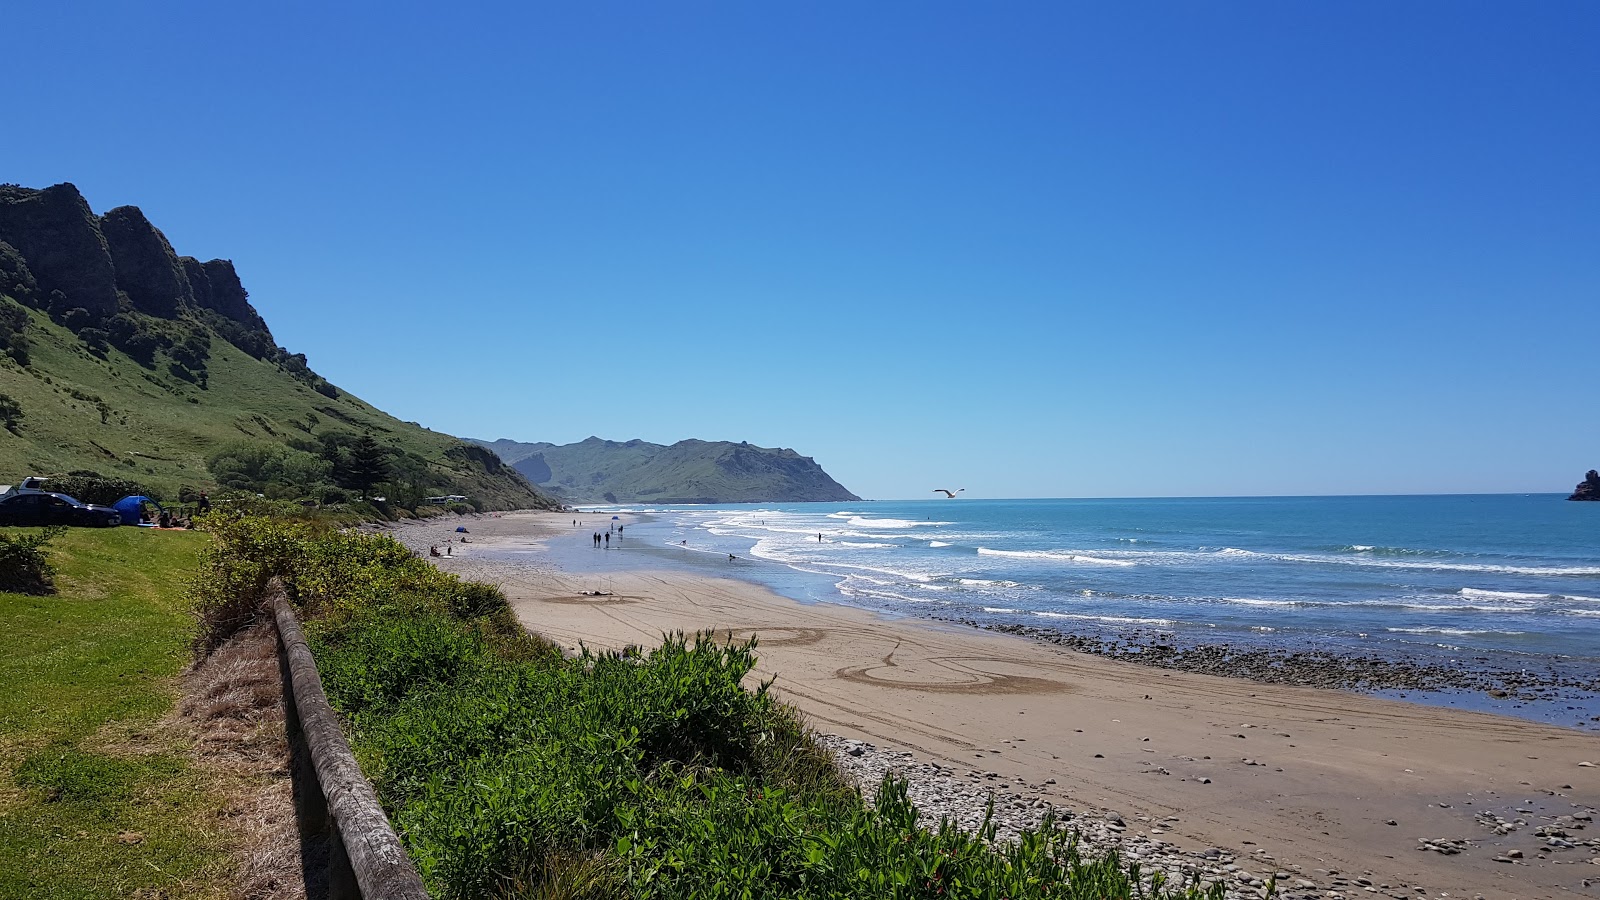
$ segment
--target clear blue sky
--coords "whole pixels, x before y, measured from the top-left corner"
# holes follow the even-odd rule
[[[145,3],[20,0],[5,12],[6,106],[0,181],[78,184],[97,211],[135,203],[188,255],[231,258],[279,340],[335,383],[397,415],[453,434],[533,440],[709,438],[798,448],[864,497],[925,497],[933,486],[965,487],[975,496],[1100,496],[1568,490],[1600,457],[1600,5],[1592,2],[1058,3]]]

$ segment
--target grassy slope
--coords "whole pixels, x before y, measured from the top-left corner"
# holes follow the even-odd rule
[[[37,311],[31,311],[32,366],[24,370],[8,359],[0,360],[0,392],[18,400],[25,412],[18,435],[0,429],[0,483],[11,483],[25,475],[87,469],[134,479],[173,498],[179,485],[205,486],[211,483],[204,460],[219,447],[242,440],[282,441],[329,431],[372,432],[378,442],[418,453],[456,476],[458,492],[482,498],[495,508],[536,505],[535,497],[506,478],[493,478],[443,457],[457,439],[398,420],[345,392],[336,401],[323,397],[272,364],[252,358],[219,337],[212,340],[209,389],[203,390],[160,370],[147,370],[114,348],[103,361],[90,354],[72,334]],[[105,423],[93,397],[102,400],[111,411]],[[73,397],[73,390],[92,399]]]
[[[206,539],[200,534],[122,528],[70,531],[51,545],[58,571],[58,596],[0,595],[0,762],[0,898],[93,898],[115,896],[220,896],[223,849],[212,830],[221,806],[203,779],[185,763],[183,745],[157,722],[171,708],[176,692],[175,677],[187,661],[192,624],[181,590]]]

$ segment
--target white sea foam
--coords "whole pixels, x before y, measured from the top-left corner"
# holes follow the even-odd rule
[[[1034,615],[1040,617],[1097,621],[1116,624],[1142,624],[1168,626],[1174,624],[1173,620],[1168,619],[1063,613],[1051,612],[1035,612]]]
[[[954,524],[950,522],[934,521],[919,521],[889,518],[876,519],[858,515],[850,518],[848,524],[857,527],[896,529],[926,526],[940,526]]]
[[[929,542],[929,548],[936,548],[951,546],[951,542],[947,542],[934,540]]]
[[[1423,634],[1443,634],[1459,636],[1496,634],[1503,635],[1520,635],[1524,633],[1519,631],[1507,631],[1460,629],[1433,627],[1404,628],[1390,627],[1385,630],[1392,633]]]
[[[984,612],[1003,614],[1016,614],[1020,612],[1019,610],[1007,608],[993,607],[983,607]]]
[[[1600,610],[1574,609],[1563,609],[1561,612],[1568,615],[1590,618],[1591,617],[1600,617]]]
[[[1243,598],[1223,597],[1222,602],[1252,606],[1271,607],[1291,607],[1307,605],[1299,601],[1279,600],[1252,598]]]
[[[1530,611],[1528,607],[1522,606],[1501,606],[1466,604],[1398,603],[1398,607],[1407,609],[1454,612],[1458,611],[1479,612],[1515,612],[1524,613]]]
[[[1464,597],[1475,599],[1528,600],[1541,600],[1550,599],[1551,595],[1540,593],[1498,591],[1470,588],[1462,588],[1457,593]]]
[[[1084,564],[1126,567],[1138,565],[1135,561],[1091,556],[1064,551],[1010,551],[979,547],[976,552],[981,555],[1025,559],[1043,559]]]
[[[1218,551],[1217,555],[1221,556],[1236,557],[1253,557],[1261,555],[1252,551],[1236,548],[1229,547]]]
[[[834,542],[839,546],[866,549],[886,549],[899,547],[898,545],[889,543],[857,542],[843,541]]]
[[[1553,567],[1519,566],[1513,565],[1410,561],[1344,558],[1334,556],[1286,554],[1273,557],[1278,560],[1319,564],[1336,564],[1397,569],[1486,573],[1540,576],[1591,576],[1600,575],[1600,567],[1579,566]]]
[[[970,586],[993,586],[1014,587],[1021,586],[1019,582],[1007,580],[973,579],[966,578],[959,579],[959,584]]]
[[[1558,595],[1563,599],[1570,601],[1591,602],[1600,603],[1600,598],[1578,595],[1569,595]]]

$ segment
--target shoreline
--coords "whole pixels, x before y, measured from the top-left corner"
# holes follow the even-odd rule
[[[582,643],[601,649],[653,643],[663,631],[709,629],[737,638],[760,634],[758,677],[777,677],[776,691],[821,730],[857,742],[872,765],[909,767],[921,786],[970,797],[1005,791],[1006,806],[1044,804],[1075,812],[1070,824],[1096,834],[1096,845],[1137,849],[1162,871],[1220,871],[1237,892],[1257,889],[1237,872],[1282,873],[1280,894],[1332,898],[1350,890],[1392,896],[1600,896],[1600,848],[1583,829],[1600,799],[1600,760],[1600,738],[1567,728],[1357,694],[1154,668],[1003,634],[923,619],[888,619],[848,606],[801,604],[756,584],[708,575],[630,568],[615,551],[583,555],[589,529],[571,528],[571,514],[516,513],[462,520],[473,534],[441,568],[502,585],[524,625],[570,648]],[[439,522],[388,529],[415,549],[453,537]],[[1101,826],[1110,812],[1125,822],[1120,830]]]

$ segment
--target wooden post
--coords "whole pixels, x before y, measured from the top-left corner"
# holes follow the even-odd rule
[[[413,864],[407,856],[372,787],[359,768],[326,697],[315,663],[288,597],[280,589],[274,593],[272,605],[290,681],[295,709],[335,831],[361,896],[367,900],[427,900],[427,894]],[[332,855],[338,858],[340,847],[334,847]]]

